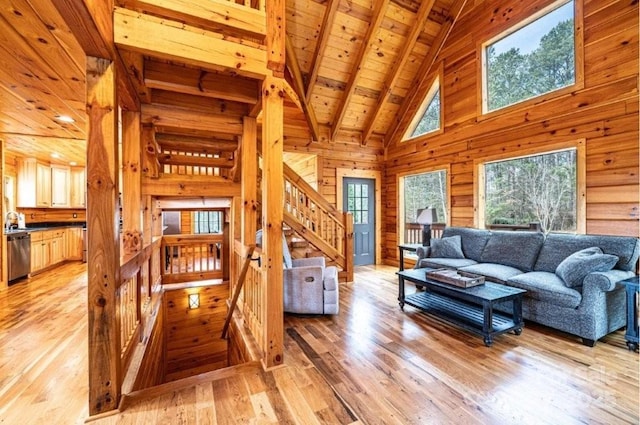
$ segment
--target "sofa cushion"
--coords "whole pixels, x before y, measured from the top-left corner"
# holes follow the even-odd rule
[[[478,263],[478,264],[462,267],[461,266],[460,270],[471,273],[478,274],[484,276],[491,281],[501,283],[506,283],[510,277],[522,274],[522,271],[516,268],[500,264],[490,263]]]
[[[514,267],[523,271],[532,271],[541,247],[544,241],[544,234],[537,232],[527,232],[497,231],[492,233],[482,253],[480,262],[487,263],[496,263]]]
[[[561,278],[564,283],[567,287],[572,287],[581,286],[585,276],[592,272],[604,272],[612,269],[618,261],[618,256],[607,254],[603,254],[601,249],[597,247],[591,247],[579,251],[572,254],[563,260],[558,266],[555,272],[556,275]]]
[[[435,258],[424,258],[419,261],[419,267],[441,268],[456,269],[466,266],[477,264],[477,262],[473,260],[469,259]]]
[[[609,254],[616,255],[619,259],[615,267],[621,270],[630,271],[634,270],[640,254],[640,239],[633,237],[589,235],[579,235],[571,234],[551,233],[547,235],[534,268],[535,271],[540,271],[555,272],[559,264],[566,258],[573,253],[589,247],[599,247],[604,253]]]
[[[458,235],[461,237],[462,252],[463,252],[465,258],[471,259],[476,261],[480,261],[481,254],[489,238],[490,234],[488,230],[460,227],[446,227],[443,232],[442,237],[448,237]]]
[[[511,277],[508,279],[507,284],[514,287],[527,290],[526,297],[545,302],[562,307],[575,308],[579,306],[582,300],[582,296],[580,292],[575,289],[565,286],[563,280],[553,273],[547,272],[531,272]]]
[[[461,259],[465,258],[461,246],[461,237],[458,235],[454,235],[456,236],[445,237],[438,239],[431,239],[431,249],[430,256],[437,258],[444,258]]]

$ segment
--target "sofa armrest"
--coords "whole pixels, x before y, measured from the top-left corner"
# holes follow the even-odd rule
[[[606,292],[614,290],[617,283],[628,278],[633,276],[634,272],[614,269],[606,272],[592,272],[585,277],[583,281],[583,293],[592,290],[597,290]]]
[[[316,266],[321,267],[325,267],[325,257],[311,257],[309,258],[293,259],[292,262],[293,268],[304,267]]]
[[[421,259],[426,258],[430,256],[430,246],[421,246],[417,248],[416,253],[418,257],[418,261]]]
[[[283,270],[284,274],[284,284],[305,285],[319,285],[322,289],[323,285],[323,267],[317,266],[310,266],[306,267],[296,267]]]

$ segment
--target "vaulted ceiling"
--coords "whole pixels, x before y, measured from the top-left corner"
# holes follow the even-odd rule
[[[418,88],[430,69],[465,1],[460,0],[286,0],[287,61],[286,78],[294,92],[285,103],[285,136],[290,139],[324,142],[354,137],[363,144],[375,138],[387,144],[398,133],[396,125],[409,103],[417,101]],[[10,0],[0,8],[0,62],[0,136],[7,140],[7,149],[48,160],[52,151],[68,152],[62,160],[84,163],[83,144],[86,137],[84,53],[60,14],[49,0]],[[188,61],[163,53],[118,44],[119,55],[140,99],[143,123],[153,124],[158,143],[174,148],[184,143],[216,144],[218,152],[225,152],[241,133],[242,117],[259,110],[260,82],[255,76],[226,66],[211,66],[194,61]],[[167,19],[196,29],[219,30],[217,24],[178,11],[157,7],[158,2],[143,0],[119,0],[116,14],[125,24],[166,25]],[[252,33],[226,32],[224,38],[244,37],[260,48],[261,28]],[[57,118],[62,115],[73,117],[75,123],[64,123]],[[157,44],[157,33],[148,35]],[[208,0],[199,0],[191,3],[201,5]]]

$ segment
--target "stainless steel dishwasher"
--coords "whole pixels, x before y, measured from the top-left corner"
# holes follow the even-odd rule
[[[10,282],[14,280],[28,275],[30,271],[30,262],[31,258],[30,251],[30,235],[27,231],[22,232],[18,231],[7,234],[8,268],[8,279]]]

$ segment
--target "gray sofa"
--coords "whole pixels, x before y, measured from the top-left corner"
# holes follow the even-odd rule
[[[440,240],[432,240],[431,247],[419,247],[416,268],[427,267],[456,269],[485,276],[487,280],[527,290],[523,300],[523,318],[581,337],[585,345],[593,346],[598,339],[626,325],[624,288],[615,283],[634,275],[640,251],[640,239],[631,237],[563,234],[551,233],[545,237],[542,233],[526,232],[493,231],[459,227],[446,227]]]

